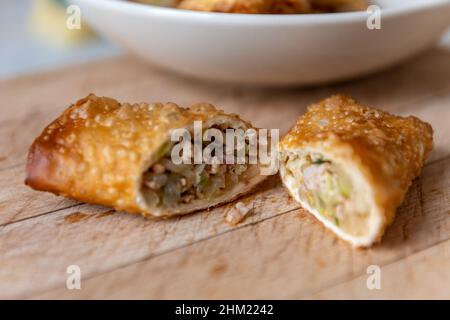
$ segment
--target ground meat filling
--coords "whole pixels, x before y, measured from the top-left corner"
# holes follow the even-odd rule
[[[286,166],[287,174],[293,176],[300,198],[318,211],[320,215],[326,218],[332,222],[337,226],[346,230],[352,233],[360,233],[364,227],[367,214],[367,207],[363,199],[353,187],[351,181],[342,169],[331,161],[319,154],[307,154],[300,156],[295,155],[289,157],[286,162]]]
[[[174,164],[171,159],[171,147],[169,146],[163,151],[163,155],[161,159],[152,165],[143,177],[143,189],[147,202],[158,207],[173,207],[182,204],[188,204],[195,200],[206,199],[211,199],[222,195],[226,190],[230,190],[239,182],[245,182],[251,177],[256,174],[256,165],[248,165],[248,140],[245,143],[245,164],[226,164],[224,160],[221,164]],[[203,146],[203,149],[211,142],[207,141]],[[224,134],[226,128],[220,128]],[[225,154],[226,148],[224,144],[223,149]],[[237,154],[236,148],[234,153]]]

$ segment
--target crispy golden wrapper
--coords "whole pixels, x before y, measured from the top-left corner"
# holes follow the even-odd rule
[[[177,7],[181,9],[200,11],[234,13],[261,14],[283,14],[316,13],[336,12],[365,10],[368,6],[367,1],[363,0],[182,0]]]
[[[307,112],[280,142],[280,154],[281,161],[280,172],[283,182],[293,197],[322,222],[339,236],[357,246],[369,246],[380,239],[386,228],[393,220],[396,208],[400,205],[414,178],[418,176],[433,146],[433,131],[431,126],[415,117],[403,117],[395,116],[383,111],[362,106],[350,97],[337,95],[309,107]]]
[[[272,14],[291,14],[306,13],[310,13],[312,9],[311,5],[309,1],[310,0],[282,0],[278,1],[273,1],[271,9],[270,9]]]
[[[230,201],[247,192],[265,178],[253,171],[250,177],[244,177],[225,189],[217,197],[200,199],[186,203],[175,203],[169,207],[152,202],[153,198],[148,198],[149,192],[143,184],[144,176],[152,166],[170,150],[170,134],[173,129],[185,128],[191,131],[194,121],[202,121],[205,129],[215,125],[222,125],[245,130],[251,128],[251,124],[242,120],[236,115],[226,114],[209,104],[197,104],[187,109],[172,103],[134,104],[120,103],[113,99],[91,94],[70,107],[46,128],[30,147],[26,169],[26,184],[37,190],[47,191],[85,202],[113,207],[118,210],[123,210],[134,213],[141,213],[145,216],[169,216],[188,213],[193,211],[215,206]]]
[[[140,3],[158,6],[167,7],[176,7],[182,0],[132,0],[139,3]]]
[[[310,7],[309,0],[183,0],[178,6],[178,8],[190,10],[216,12],[233,13],[262,14],[278,14],[301,13],[306,13],[310,11]]]
[[[369,4],[366,0],[308,0],[312,11],[317,12],[322,12],[327,13],[337,12],[358,11],[362,11],[366,10]]]
[[[271,6],[272,4],[272,0],[183,0],[178,6],[179,9],[193,10],[198,11],[218,12],[231,13],[247,13],[251,14],[266,13],[270,13]]]

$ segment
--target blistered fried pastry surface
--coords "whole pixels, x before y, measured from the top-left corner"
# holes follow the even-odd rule
[[[377,109],[365,107],[350,97],[337,95],[309,107],[307,113],[299,119],[295,125],[279,144],[283,160],[281,172],[284,182],[290,181],[287,186],[291,194],[299,200],[299,189],[305,187],[301,185],[294,186],[286,169],[286,159],[297,154],[312,154],[314,158],[324,156],[316,162],[318,166],[326,162],[337,163],[344,173],[353,180],[353,188],[367,191],[362,196],[370,195],[365,201],[368,213],[373,214],[372,225],[368,225],[368,234],[355,236],[351,236],[335,223],[328,221],[319,212],[313,212],[317,217],[340,236],[356,245],[367,246],[378,240],[382,235],[387,225],[392,222],[396,209],[401,203],[414,178],[418,176],[433,146],[433,131],[430,125],[413,116],[405,117],[395,116]],[[309,211],[317,211],[310,205],[303,202]],[[303,180],[305,175],[299,174]]]
[[[328,12],[330,13],[335,12],[358,11],[362,11],[366,10],[369,4],[366,0],[308,0],[312,11],[317,12],[324,12],[324,13]]]
[[[193,121],[202,121],[205,126],[225,123],[232,127],[245,129],[251,127],[250,123],[242,120],[236,115],[226,114],[209,104],[203,103],[194,105],[189,108],[182,108],[173,103],[141,103],[137,104],[121,103],[111,98],[99,97],[92,94],[72,105],[47,127],[31,146],[28,155],[26,184],[35,189],[50,192],[85,202],[109,206],[119,210],[142,214],[146,216],[168,216],[178,214],[183,214],[232,200],[249,189],[263,179],[257,176],[253,179],[212,201],[206,199],[190,206],[175,206],[171,208],[159,208],[146,203],[142,191],[142,176],[161,155],[157,153],[169,142],[171,129],[186,128],[192,129]]]
[[[350,11],[365,10],[369,4],[364,0],[182,0],[177,7],[181,9],[200,11],[234,13],[261,14],[290,14],[313,13],[320,13]]]
[[[272,0],[183,0],[178,6],[179,9],[183,9],[199,11],[219,12],[230,13],[270,13],[271,6],[272,4]]]

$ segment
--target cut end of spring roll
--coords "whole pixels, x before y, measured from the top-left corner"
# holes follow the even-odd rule
[[[387,226],[393,221],[396,209],[402,202],[414,178],[418,176],[433,146],[433,131],[431,126],[415,117],[403,117],[395,116],[383,111],[362,106],[350,97],[337,95],[309,107],[307,112],[280,142],[280,173],[284,184],[291,195],[319,220],[341,238],[358,247],[368,247],[380,240]]]
[[[260,174],[259,166],[255,164],[174,164],[171,160],[172,149],[176,143],[171,141],[171,130],[183,128],[192,133],[194,121],[201,121],[204,129],[214,128],[223,132],[228,129],[239,129],[246,130],[252,127],[250,123],[242,120],[236,115],[226,114],[209,104],[203,103],[194,105],[189,108],[182,108],[173,103],[132,104],[120,103],[113,99],[91,94],[70,107],[46,128],[30,147],[26,170],[26,184],[37,190],[46,191],[85,202],[113,207],[119,210],[155,217],[179,215],[215,206],[233,200],[249,191],[266,177]]]

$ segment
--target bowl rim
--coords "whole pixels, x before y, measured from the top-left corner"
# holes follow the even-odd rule
[[[249,14],[233,13],[211,12],[196,11],[172,8],[146,4],[125,0],[69,0],[70,3],[77,4],[87,4],[92,6],[103,7],[113,10],[119,10],[130,14],[143,15],[162,16],[166,18],[219,23],[234,23],[274,25],[321,24],[326,24],[344,22],[355,22],[366,21],[371,12],[365,11],[331,13],[299,14]],[[424,9],[429,9],[445,5],[450,5],[450,0],[415,0],[396,7],[388,8],[381,8],[382,19],[409,14]]]

